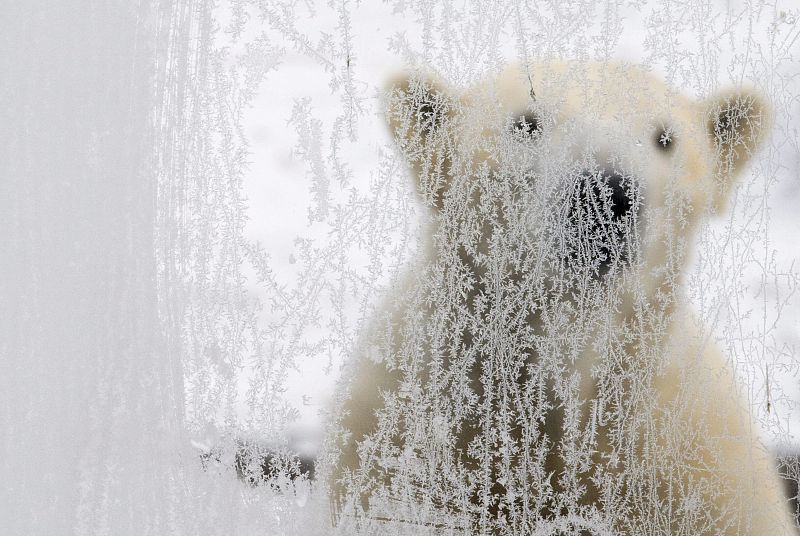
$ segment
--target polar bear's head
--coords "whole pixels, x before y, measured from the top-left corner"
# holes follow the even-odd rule
[[[683,251],[701,214],[723,210],[736,177],[763,138],[766,128],[766,105],[757,92],[745,89],[720,92],[701,101],[680,94],[641,67],[617,63],[589,64],[559,63],[512,67],[469,89],[459,91],[429,77],[403,76],[392,83],[388,108],[390,127],[415,175],[417,192],[445,228],[432,246],[436,255],[454,251],[474,264],[479,256],[496,252],[502,242],[533,255],[525,270],[540,268],[572,286],[580,280],[601,281],[609,274],[622,274],[632,265],[651,294],[673,284],[685,257]]]
[[[731,90],[700,101],[684,97],[641,68],[617,63],[593,64],[562,63],[512,68],[462,91],[427,76],[402,76],[390,84],[387,111],[390,129],[414,175],[417,193],[432,215],[422,254],[389,295],[365,333],[347,376],[335,439],[341,453],[331,472],[332,499],[336,509],[360,508],[376,520],[421,516],[416,504],[469,513],[476,525],[497,525],[512,512],[534,512],[543,519],[557,519],[570,501],[588,508],[603,505],[601,494],[617,485],[618,470],[650,468],[642,452],[654,452],[663,436],[649,433],[660,418],[654,403],[671,397],[680,382],[654,384],[653,375],[669,357],[667,338],[686,249],[701,214],[723,210],[736,178],[766,132],[766,103],[751,90]],[[692,422],[688,416],[676,435],[695,451],[704,451]],[[641,493],[656,495],[669,476],[642,487]],[[708,464],[703,464],[702,482],[709,475]],[[518,526],[528,523],[522,514]]]

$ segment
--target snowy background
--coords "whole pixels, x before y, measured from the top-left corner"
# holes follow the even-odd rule
[[[714,251],[708,265],[735,266],[735,260],[743,260],[725,293],[724,304],[705,304],[717,314],[738,316],[718,320],[722,339],[725,322],[735,324],[737,352],[772,356],[777,359],[771,380],[780,383],[785,399],[774,401],[776,414],[762,416],[775,427],[771,440],[780,445],[783,440],[798,444],[800,388],[795,352],[800,338],[800,300],[796,299],[798,246],[796,242],[800,226],[795,209],[800,199],[800,154],[797,147],[797,119],[799,111],[800,70],[788,60],[799,52],[796,15],[787,4],[754,5],[743,2],[716,2],[696,9],[709,15],[707,35],[696,28],[697,21],[673,20],[669,29],[652,26],[660,9],[643,1],[608,9],[621,25],[613,31],[601,28],[600,14],[607,14],[600,4],[592,9],[597,21],[581,20],[579,25],[599,37],[610,31],[614,37],[608,53],[614,58],[651,64],[656,73],[696,81],[701,76],[694,65],[698,61],[715,62],[713,83],[720,87],[733,84],[724,69],[743,60],[745,35],[737,34],[745,17],[752,45],[761,54],[774,33],[789,56],[776,63],[775,81],[782,95],[771,145],[761,157],[770,159],[770,176],[747,186],[730,221],[713,220],[709,236],[719,236],[740,228],[752,231],[744,251]],[[297,262],[302,239],[339,250],[338,221],[329,219],[321,226],[312,213],[321,211],[313,189],[336,179],[337,164],[332,160],[334,125],[346,109],[350,93],[332,85],[341,83],[314,46],[343,35],[340,7],[298,4],[292,12],[296,34],[279,43],[286,48],[280,66],[268,75],[243,123],[251,152],[243,183],[249,207],[246,235],[269,251],[276,279],[291,288],[305,268]],[[354,142],[342,139],[339,159],[346,162],[347,185],[367,193],[392,146],[381,106],[380,94],[389,78],[404,69],[404,57],[398,53],[398,43],[410,43],[418,50],[424,50],[423,32],[446,32],[433,24],[423,29],[421,8],[403,2],[359,4],[348,11],[351,69],[360,110],[354,123],[358,136]],[[338,363],[325,358],[300,360],[288,377],[286,395],[301,413],[297,426],[307,431],[321,426],[319,408],[326,408],[334,387]],[[765,369],[751,370],[753,363],[742,363],[741,379],[754,390],[749,394],[765,408]],[[334,310],[321,298],[316,309],[323,317],[320,328],[306,331],[310,339],[323,339],[335,330]],[[510,32],[493,43],[499,57],[514,60],[518,43]],[[404,180],[402,162],[392,187],[404,191],[405,202],[413,203],[410,178]],[[414,233],[414,206],[408,214],[397,214],[398,226]],[[381,263],[393,266],[400,256],[413,254],[413,246],[402,252],[388,251]],[[484,11],[463,15],[470,23],[490,16],[495,10],[487,4]],[[663,44],[651,42],[663,32],[672,32],[676,49],[669,53],[666,33]],[[509,7],[507,14],[494,13],[513,28],[514,10]],[[314,126],[298,122],[298,113],[313,114]],[[252,284],[250,291],[266,300],[269,292]],[[357,254],[349,258],[362,269],[368,258]],[[387,268],[372,284],[388,285]],[[462,74],[465,78],[480,78],[480,67]],[[444,18],[448,3],[431,11]],[[491,60],[475,50],[477,64]],[[697,45],[708,40],[706,55]],[[696,87],[685,87],[687,94],[697,94]],[[347,188],[332,186],[328,195]],[[577,12],[583,3],[570,3]],[[715,39],[713,26],[721,27]]]
[[[704,227],[686,289],[694,306],[725,348],[767,444],[776,452],[800,452],[800,299],[797,294],[800,187],[800,11],[792,1],[633,2],[324,2],[288,1],[258,1],[116,4],[72,3],[67,7],[34,2],[0,6],[0,210],[5,222],[0,231],[0,418],[0,525],[13,534],[309,534],[327,531],[326,503],[304,480],[292,490],[244,486],[234,477],[232,446],[245,439],[288,451],[317,452],[337,376],[379,297],[415,251],[420,214],[403,161],[392,146],[384,119],[383,92],[388,77],[408,66],[426,66],[464,88],[498,66],[522,57],[620,59],[643,63],[691,96],[741,82],[757,86],[773,100],[775,124],[769,142],[742,181],[729,216]],[[223,453],[208,471],[199,459],[216,448]]]

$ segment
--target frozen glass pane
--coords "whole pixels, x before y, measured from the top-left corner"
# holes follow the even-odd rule
[[[797,234],[800,10],[788,0],[762,1],[348,2],[228,0],[216,3],[21,3],[3,8],[0,65],[0,212],[4,217],[0,263],[0,524],[10,534],[786,534],[796,531],[799,303]]]

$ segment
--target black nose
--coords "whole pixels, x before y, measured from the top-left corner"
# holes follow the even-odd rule
[[[596,224],[619,221],[629,213],[633,205],[633,183],[632,179],[616,172],[604,171],[585,171],[580,174],[577,180],[576,188],[578,196],[577,203],[583,206],[583,211],[588,215],[592,215]]]
[[[629,216],[637,202],[638,193],[635,180],[630,177],[614,171],[602,170],[587,170],[578,174],[570,188],[567,226],[571,227],[570,238],[570,261],[577,264],[576,269],[588,268],[598,275],[605,275],[612,265],[628,262],[632,220]]]
[[[633,204],[630,185],[624,183],[623,175],[616,173],[610,174],[603,174],[603,178],[607,187],[609,188],[611,192],[609,200],[611,204],[610,208],[613,220],[619,220],[628,214]]]

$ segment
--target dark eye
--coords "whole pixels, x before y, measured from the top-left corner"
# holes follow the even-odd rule
[[[653,141],[656,147],[665,152],[670,152],[674,145],[674,133],[670,127],[661,127],[656,130]]]
[[[535,113],[529,111],[519,115],[513,120],[512,130],[514,134],[527,138],[531,138],[539,134],[542,128],[541,123],[538,117]]]

